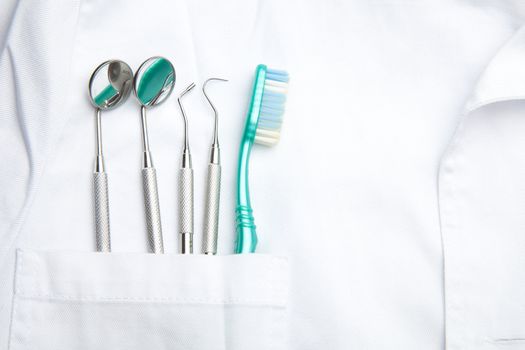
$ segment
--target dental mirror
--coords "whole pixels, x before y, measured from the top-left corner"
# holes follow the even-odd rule
[[[97,251],[104,252],[111,252],[109,212],[108,185],[107,173],[105,172],[102,142],[101,117],[101,111],[112,109],[125,102],[131,92],[133,76],[131,68],[125,63],[119,60],[109,60],[98,66],[93,73],[89,81],[89,95],[91,103],[96,109],[96,156],[93,179],[96,243]]]
[[[173,65],[167,59],[160,57],[152,57],[145,61],[139,68],[133,82],[135,94],[141,105],[145,107],[150,107],[161,103],[167,99],[173,90],[175,84],[176,76]]]
[[[116,107],[126,101],[132,89],[133,73],[130,67],[125,62],[118,60],[110,60],[103,63],[96,68],[89,81],[89,94],[92,105],[96,108],[103,110],[108,110]]]
[[[153,57],[146,60],[139,68],[134,78],[133,85],[135,95],[141,105],[142,136],[143,146],[143,161],[142,168],[143,186],[146,220],[148,237],[149,249],[151,253],[164,253],[163,245],[162,229],[157,184],[156,173],[156,169],[154,168],[149,145],[147,126],[146,109],[164,102],[169,96],[173,90],[175,84],[176,74],[173,66],[167,59],[160,57]]]

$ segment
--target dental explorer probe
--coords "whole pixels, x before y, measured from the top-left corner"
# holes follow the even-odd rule
[[[204,216],[204,224],[202,250],[204,254],[211,255],[215,255],[217,252],[218,230],[220,202],[221,175],[220,151],[218,133],[218,112],[206,92],[206,87],[209,81],[220,81],[227,82],[228,80],[220,78],[209,78],[204,83],[202,89],[203,93],[212,109],[214,113],[214,128],[212,144],[210,150],[210,161],[208,165],[207,186],[206,198]]]
[[[96,111],[96,156],[93,177],[94,205],[95,228],[96,238],[96,249],[100,252],[111,252],[111,247],[108,189],[108,180],[104,162],[102,142],[102,136],[101,117],[102,111],[110,110],[120,105],[128,99],[131,90],[133,77],[133,73],[129,65],[119,60],[110,60],[104,62],[95,69],[89,81],[89,94],[90,100]]]
[[[184,142],[181,167],[179,177],[179,252],[182,254],[192,254],[193,252],[194,209],[194,196],[193,173],[188,135],[188,122],[181,100],[183,96],[194,88],[196,84],[192,83],[180,94],[177,100],[184,122]]]

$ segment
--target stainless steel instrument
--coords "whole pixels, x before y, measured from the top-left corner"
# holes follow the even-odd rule
[[[172,92],[176,78],[174,67],[167,59],[160,57],[152,57],[145,61],[139,68],[135,76],[133,83],[134,91],[137,98],[141,105],[142,137],[143,149],[142,176],[146,219],[149,248],[150,252],[155,253],[164,253],[161,220],[156,171],[154,167],[149,145],[149,141],[147,127],[146,109],[164,102]]]
[[[108,191],[108,180],[104,162],[102,142],[102,137],[101,114],[102,110],[109,110],[114,108],[126,101],[130,93],[133,79],[133,73],[130,67],[122,61],[118,60],[109,60],[98,66],[93,73],[89,81],[89,95],[91,103],[96,109],[95,117],[96,125],[96,154],[93,178],[94,202],[94,209],[96,240],[96,250],[102,252],[110,252],[111,248],[109,204]]]
[[[195,84],[191,83],[180,95],[177,100],[184,122],[184,142],[181,167],[179,178],[179,252],[182,254],[193,254],[193,249],[194,214],[194,196],[193,173],[189,143],[188,128],[188,122],[181,100],[183,96],[194,88]]]
[[[206,92],[206,87],[209,81],[227,81],[226,79],[218,78],[209,78],[203,85],[202,90],[214,113],[214,130],[212,143],[210,151],[210,161],[208,165],[207,186],[206,198],[204,216],[204,225],[202,249],[204,254],[213,255],[217,254],[217,249],[220,202],[221,175],[220,151],[218,133],[218,112]]]

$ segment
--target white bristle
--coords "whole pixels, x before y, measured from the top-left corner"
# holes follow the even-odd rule
[[[273,85],[269,85],[265,84],[265,91],[270,91],[278,93],[285,94],[287,93],[287,90],[285,88]]]
[[[274,81],[270,81],[266,80],[265,83],[265,85],[274,89],[276,89],[286,91],[288,87],[288,83]]]
[[[278,143],[280,138],[280,134],[288,88],[288,82],[289,78],[287,72],[268,69],[265,82],[258,124],[255,137],[255,142],[267,146],[272,146]]]

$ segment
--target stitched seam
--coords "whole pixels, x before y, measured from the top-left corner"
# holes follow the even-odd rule
[[[11,349],[13,345],[13,339],[14,337],[13,333],[15,325],[15,318],[19,310],[18,306],[19,304],[18,300],[18,296],[20,288],[20,276],[24,270],[23,266],[24,260],[24,254],[21,252],[17,253],[15,266],[14,287],[13,292],[13,296],[12,301],[13,299],[12,311],[10,321],[10,326],[8,338],[8,349]],[[27,326],[28,330],[29,332],[29,326]]]
[[[17,305],[18,307],[17,299],[18,277],[18,273],[21,263],[21,261],[16,265],[19,265],[15,267],[15,281],[14,279],[15,287],[13,292],[12,305],[12,309],[9,328],[8,343],[8,350],[12,348],[13,339],[14,321],[15,317],[17,313]],[[23,257],[20,257],[20,261],[22,258]]]
[[[275,350],[286,346],[286,339],[278,339],[282,334],[280,333],[288,331],[285,329],[286,325],[286,316],[288,301],[288,295],[286,291],[287,287],[287,275],[283,278],[283,271],[287,266],[284,259],[273,259],[271,264],[272,270],[271,272],[273,281],[272,290],[273,296],[276,298],[282,299],[283,307],[279,309],[275,309],[271,310],[273,322],[270,324],[272,337],[271,348]],[[288,269],[284,272],[288,273]]]
[[[58,295],[60,294],[37,294],[33,295],[25,294],[19,294],[18,297],[25,299],[57,301],[68,301],[91,302],[138,302],[158,302],[181,303],[214,304],[239,304],[259,306],[284,307],[281,303],[276,303],[269,300],[262,299],[236,298],[227,299],[215,298],[191,298],[163,297],[108,297],[86,296]]]
[[[271,282],[271,294],[274,298],[277,294],[277,284],[278,280],[277,275],[279,273],[276,269],[277,265],[275,260],[272,260],[270,264],[268,264],[267,269],[267,273],[269,273],[269,279]],[[276,327],[277,322],[276,313],[274,310],[269,310],[272,315],[272,322],[267,326],[271,327],[270,334],[271,334],[270,345],[271,350],[276,348],[276,336],[277,334]]]
[[[439,220],[442,244],[443,264],[443,281],[445,329],[445,343],[447,348],[459,344],[463,347],[466,341],[465,338],[457,339],[456,332],[451,335],[449,324],[451,320],[464,326],[465,322],[461,304],[456,301],[461,298],[461,292],[453,295],[449,291],[455,287],[458,289],[458,282],[454,280],[451,281],[449,275],[449,267],[450,263],[446,252],[449,245],[448,237],[451,231],[457,230],[457,196],[459,192],[457,183],[453,181],[454,174],[457,170],[458,164],[457,158],[461,158],[461,150],[465,140],[464,136],[469,120],[472,116],[472,111],[461,115],[458,125],[440,161],[438,173],[438,200]],[[446,173],[445,165],[450,167],[452,170]],[[443,189],[448,195],[443,197]],[[459,284],[459,289],[462,289],[461,284]]]
[[[505,345],[520,344],[524,344],[525,342],[525,337],[517,338],[519,337],[513,338],[509,338],[494,338],[492,339],[490,338],[485,341],[495,344],[501,344]]]

